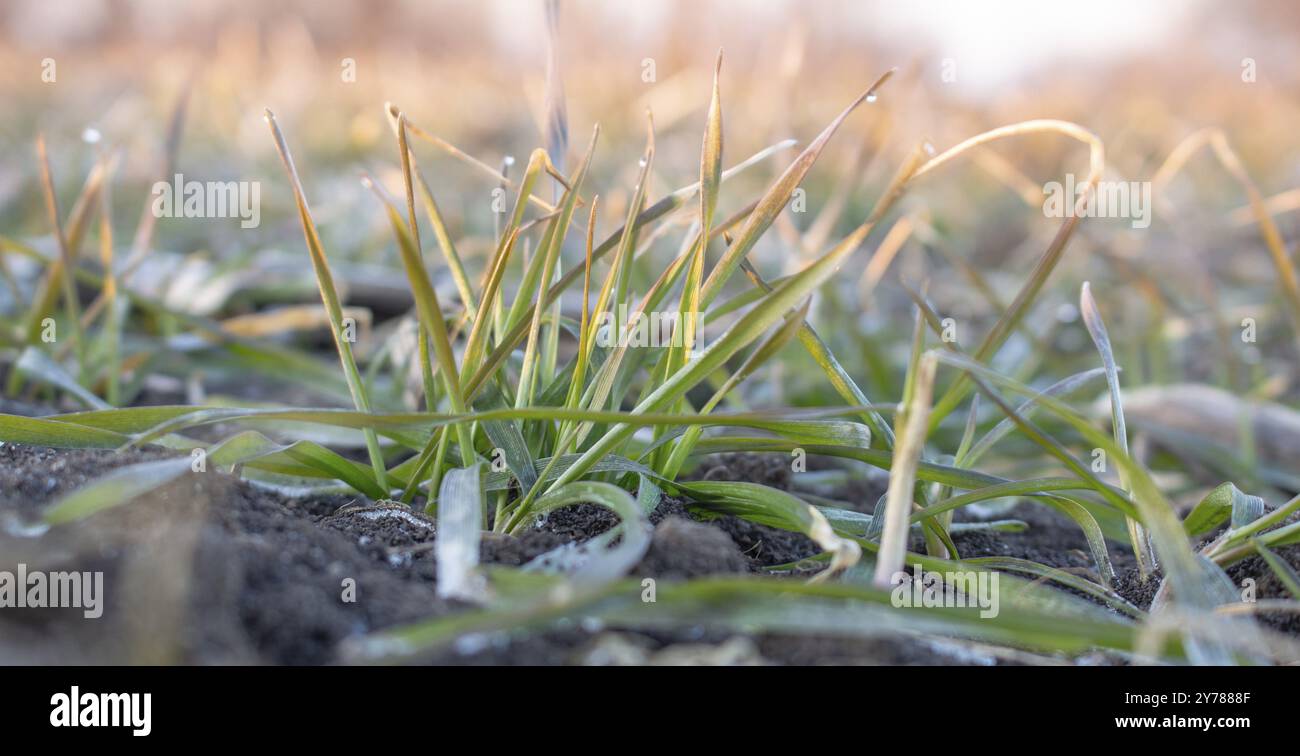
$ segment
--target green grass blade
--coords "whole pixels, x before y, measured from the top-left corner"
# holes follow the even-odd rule
[[[529,512],[518,521],[515,531],[525,528],[537,518],[561,507],[579,503],[593,503],[611,510],[620,518],[620,524],[607,534],[584,544],[567,544],[530,562],[526,569],[568,573],[573,584],[586,587],[610,583],[622,577],[642,559],[650,545],[652,528],[641,505],[623,489],[607,483],[593,482],[576,482],[538,499]],[[611,548],[605,549],[606,543],[617,536],[619,542]]]
[[[57,420],[0,414],[0,442],[59,448],[84,448],[115,449],[131,441],[130,437],[114,430],[84,426]]]
[[[846,257],[856,249],[865,234],[858,230],[805,269],[776,288],[735,323],[729,330],[710,345],[701,355],[660,385],[635,408],[636,413],[654,412],[670,405],[722,365],[738,351],[758,338],[772,325],[785,317],[789,310],[831,276]],[[585,453],[583,461],[571,468],[554,486],[574,480],[589,466],[630,435],[634,429],[629,425],[619,424],[612,428]]]
[[[1293,598],[1300,599],[1300,577],[1292,566],[1268,548],[1260,540],[1253,540],[1252,544],[1258,554],[1266,563],[1286,588]]]
[[[1016,428],[1015,422],[1005,417],[987,433],[971,446],[965,454],[960,453],[955,457],[959,466],[973,466],[999,441]],[[1089,382],[1105,375],[1105,368],[1096,368],[1077,373],[1053,384],[1042,391],[1042,396],[1053,397],[1069,395]],[[1017,407],[1017,413],[1028,420],[1038,411],[1037,398],[1031,398]]]
[[[578,195],[593,155],[599,131],[598,126],[594,131],[585,156],[573,180],[573,187],[566,195],[561,211],[548,230],[543,247],[538,250],[537,259],[541,261],[539,281],[540,290],[529,327],[516,401],[516,407],[524,407],[532,403],[538,358],[538,340],[546,305],[544,296],[547,285],[551,280],[570,224]],[[516,304],[526,301],[526,289],[521,288]]]
[[[1146,471],[1119,448],[1113,440],[1095,429],[1088,420],[1053,398],[1043,397],[1039,400],[1055,415],[1069,424],[1090,443],[1103,449],[1111,460],[1124,468],[1132,489],[1132,497],[1140,519],[1149,531],[1156,551],[1177,601],[1192,609],[1209,610],[1217,603],[1217,578],[1209,573],[1191,549],[1181,523],[1174,514],[1173,508]],[[989,379],[1022,393],[1033,393],[1029,389],[966,358],[947,353],[935,353],[939,360],[967,371],[973,382],[1010,417],[1014,418],[1024,432],[1072,469],[1077,475],[1093,484],[1098,492],[1113,503],[1118,497],[1056,442],[1016,414],[1014,409],[984,382]],[[1227,638],[1219,637],[1207,646],[1198,646],[1199,658],[1226,661],[1223,652]]]
[[[709,414],[733,388],[743,381],[755,370],[770,359],[795,336],[806,317],[810,300],[806,300],[801,308],[790,313],[783,324],[776,329],[755,348],[738,370],[727,377],[723,384],[699,410],[700,414]],[[697,425],[689,428],[674,446],[663,469],[664,476],[671,479],[676,477],[704,429]],[[870,434],[867,430],[866,446],[870,444]]]
[[[1262,515],[1264,502],[1261,498],[1247,495],[1230,482],[1225,482],[1203,497],[1184,518],[1183,526],[1189,536],[1197,536],[1207,533],[1232,518],[1232,529],[1244,527]]]
[[[868,405],[872,403],[849,375],[824,341],[805,319],[799,328],[798,337],[801,344],[826,375],[832,386],[846,403],[856,405]],[[892,429],[878,411],[866,411],[862,416],[863,421],[869,426],[874,437],[882,439],[886,448],[893,448],[894,436]],[[740,265],[755,284],[759,291],[769,292],[773,289],[758,273],[746,259]]]
[[[736,481],[697,481],[677,484],[680,489],[690,494],[693,500],[707,509],[737,516],[762,524],[804,534],[832,555],[830,567],[816,576],[813,581],[822,581],[851,567],[858,562],[862,552],[857,543],[839,536],[821,511],[792,494],[760,484]]]
[[[134,464],[117,469],[49,505],[42,513],[43,520],[50,525],[58,525],[86,518],[93,514],[130,501],[141,495],[167,484],[191,470],[191,459],[187,456],[182,458],[175,458]]]
[[[1029,560],[1010,557],[981,557],[963,560],[965,563],[979,565],[1001,570],[1008,570],[1026,573],[1036,577],[1050,580],[1095,598],[1114,609],[1136,619],[1142,618],[1144,613],[1121,596],[1079,576]]]
[[[84,387],[60,365],[45,354],[34,347],[26,347],[14,365],[14,370],[21,373],[29,379],[34,379],[35,383],[52,385],[70,394],[84,405],[94,409],[107,409],[110,405]]]
[[[354,404],[362,412],[370,412],[370,403],[349,342],[343,338],[344,328],[342,311],[334,281],[291,154],[272,112],[268,109],[265,116],[292,187],[311,261],[323,302],[330,320],[332,334]],[[368,452],[377,480],[386,487],[385,466],[376,433],[368,428],[365,432]]]
[[[1103,361],[1110,399],[1113,432],[1117,446],[1125,455],[1129,454],[1127,435],[1117,368],[1108,334],[1088,282],[1083,282],[1080,295],[1080,312],[1085,325]],[[1130,541],[1143,578],[1155,569],[1149,552],[1150,548],[1146,533],[1138,521],[1130,519],[1128,523]],[[1122,466],[1119,471],[1121,485],[1129,490]]]
[[[280,444],[255,431],[245,431],[226,439],[208,451],[207,460],[214,464],[231,468],[241,465],[277,472],[308,477],[322,476],[339,480],[356,490],[376,500],[387,498],[389,492],[379,485],[370,469],[314,442],[298,441],[291,444]]]
[[[438,368],[452,412],[462,414],[467,410],[461,393],[459,373],[446,324],[436,292],[429,280],[420,251],[407,225],[403,223],[398,209],[378,191],[378,185],[370,181],[370,185],[384,202],[391,225],[398,240],[398,246],[406,274],[411,284],[421,327],[432,341]],[[474,461],[473,450],[466,427],[458,426],[456,430],[463,464],[468,465]],[[432,389],[426,386],[426,392]]]
[[[743,259],[772,224],[841,124],[861,103],[874,100],[877,91],[894,73],[890,69],[839,114],[809,145],[768,189],[732,243],[710,273],[700,293],[701,309],[710,305]]]

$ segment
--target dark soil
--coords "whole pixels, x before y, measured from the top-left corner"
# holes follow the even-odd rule
[[[952,538],[962,557],[1010,556],[1033,561],[1068,571],[1085,571],[1095,576],[1096,566],[1083,533],[1073,521],[1053,509],[1021,502],[995,519],[1023,520],[1029,527],[1023,532],[973,531],[952,534]],[[1131,553],[1126,546],[1107,543],[1111,558],[1117,571],[1122,570],[1131,560]],[[959,509],[954,521],[961,522],[978,521]]]
[[[737,454],[729,453],[714,455],[703,462],[690,477],[694,479],[714,481],[742,481],[758,483],[785,490],[790,487],[792,473],[789,458],[778,454]]]
[[[1294,599],[1285,585],[1263,559],[1257,556],[1252,556],[1229,565],[1224,570],[1231,582],[1242,589],[1244,595],[1249,580],[1254,582],[1254,600],[1275,599]],[[1117,574],[1115,585],[1116,592],[1142,610],[1149,609],[1161,585],[1162,575],[1158,572],[1143,580],[1135,565]],[[1300,616],[1294,612],[1258,610],[1252,614],[1265,627],[1285,634],[1300,635]],[[1295,568],[1300,566],[1300,546],[1290,546],[1274,550],[1277,555]],[[1204,547],[1204,542],[1196,548]]]
[[[23,529],[44,505],[122,465],[165,458],[168,451],[69,451],[0,444],[0,569],[104,571],[104,616],[89,621],[76,609],[27,609],[0,613],[0,663],[322,664],[337,661],[340,641],[376,630],[465,609],[463,604],[436,597],[435,522],[419,512],[350,498],[293,499],[214,471],[189,474],[132,503],[34,537]],[[614,645],[640,649],[640,663],[771,663],[816,661],[823,647],[828,660],[854,659],[860,663],[892,663],[917,653],[909,644],[811,638],[757,639],[720,633],[607,633],[594,628],[560,628],[516,636],[508,634],[482,646],[455,645],[428,659],[434,663],[481,664],[626,663],[630,657],[610,653]],[[633,575],[678,579],[755,570],[758,562],[743,555],[725,528],[697,521],[682,502],[667,497],[650,518],[655,527],[650,547]],[[616,522],[602,507],[578,505],[553,512],[540,527],[520,537],[485,535],[482,561],[517,566],[559,545],[602,533]],[[781,532],[755,526],[745,543],[760,547]],[[344,598],[353,585],[356,600]]]
[[[801,534],[760,525],[734,516],[724,515],[711,520],[712,524],[724,531],[740,548],[753,569],[791,563],[813,556],[821,551],[812,540]],[[792,473],[788,456],[774,454],[718,454],[706,460],[690,477],[697,480],[753,482],[784,490],[790,487]]]
[[[1295,598],[1288,591],[1286,587],[1264,560],[1256,555],[1230,565],[1225,570],[1236,586],[1244,586],[1247,579],[1253,579],[1255,583],[1255,599],[1282,599]],[[1254,616],[1264,625],[1280,632],[1291,634],[1300,634],[1300,614],[1293,612],[1259,611]],[[1274,553],[1294,567],[1300,567],[1300,545],[1275,549]]]
[[[26,564],[29,570],[96,570],[105,573],[103,617],[89,621],[76,609],[0,611],[0,663],[326,664],[340,662],[340,643],[380,629],[465,610],[468,605],[436,597],[435,522],[418,511],[349,497],[291,498],[214,471],[189,474],[132,503],[35,536],[23,528],[44,505],[121,465],[164,458],[166,450],[70,451],[0,444],[0,571]],[[962,664],[1021,663],[1013,651],[970,650],[969,644],[932,642],[906,637],[868,639],[724,632],[704,627],[669,631],[631,631],[562,623],[544,628],[466,637],[424,659],[437,664]],[[732,517],[706,518],[686,502],[666,497],[650,518],[655,527],[650,548],[632,575],[668,579],[751,572],[813,555],[819,550],[806,538]],[[1031,523],[1028,533],[967,533],[955,537],[963,556],[1011,555],[1068,568],[1089,568],[1092,563],[1078,528],[1049,510],[1025,506],[1008,515]],[[485,563],[518,566],[560,545],[604,533],[617,522],[605,508],[578,504],[554,512],[520,537],[484,534],[480,555]],[[787,461],[778,464],[762,458],[730,458],[698,471],[703,477],[789,484]],[[1259,596],[1270,596],[1279,586],[1261,574]]]
[[[1137,567],[1134,566],[1117,573],[1114,585],[1115,591],[1121,596],[1140,609],[1147,610],[1151,605],[1154,598],[1160,587],[1161,579],[1159,575],[1149,575],[1144,581]]]

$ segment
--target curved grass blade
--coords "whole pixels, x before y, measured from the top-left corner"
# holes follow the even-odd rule
[[[599,133],[599,126],[593,130],[591,141],[573,181],[573,188],[567,192],[561,211],[548,230],[543,246],[538,250],[537,259],[542,261],[537,285],[541,287],[528,332],[516,400],[516,407],[530,406],[532,402],[539,355],[538,339],[545,310],[544,295],[547,284],[553,277],[574,211],[575,202],[589,167]],[[528,290],[529,281],[526,274],[521,290],[520,298],[515,304],[525,301],[524,293]]]
[[[1199,501],[1183,520],[1183,526],[1189,536],[1198,536],[1209,532],[1231,519],[1233,529],[1241,528],[1263,515],[1264,503],[1263,499],[1243,493],[1232,482],[1226,482],[1217,487]]]
[[[591,469],[592,473],[610,472],[621,473],[631,473],[667,484],[672,482],[661,477],[650,468],[627,458],[612,454],[607,456]],[[579,458],[580,454],[566,454],[558,457],[538,459],[535,463],[536,474],[541,482],[546,483],[556,479]],[[513,473],[508,471],[488,472],[485,482],[486,491],[507,491],[512,486]]]
[[[1064,135],[1089,146],[1089,174],[1081,185],[1075,212],[1068,213],[1047,249],[1037,262],[1014,300],[988,333],[972,356],[975,361],[986,361],[993,356],[1019,324],[1060,260],[1073,233],[1084,213],[1078,212],[1088,202],[1105,171],[1105,150],[1103,142],[1093,133],[1074,123],[1051,119],[1040,119],[1022,122],[994,129],[971,137],[930,160],[916,172],[916,178],[921,177],[968,151],[994,141],[1036,133],[1056,133]],[[931,427],[935,427],[965,400],[974,387],[964,374],[949,387],[937,402],[931,416]]]
[[[597,586],[617,580],[640,562],[649,547],[652,529],[643,507],[621,488],[607,483],[593,482],[578,482],[537,499],[527,516],[520,519],[515,532],[526,527],[538,517],[561,507],[579,503],[592,503],[608,508],[620,518],[620,524],[605,534],[582,544],[566,544],[533,560],[523,568],[529,571],[568,574],[573,583],[582,586]],[[611,548],[606,548],[616,537],[619,541]]]
[[[44,353],[34,347],[26,347],[14,365],[14,369],[30,379],[35,379],[37,382],[54,386],[69,394],[88,407],[101,410],[110,408],[109,404],[81,385],[58,364]]]
[[[477,312],[477,303],[462,261],[452,241],[442,214],[407,142],[406,132],[410,125],[403,112],[391,103],[385,103],[384,112],[399,141],[406,146],[406,156],[403,161],[404,167],[409,164],[414,181],[439,246],[465,308],[467,317],[474,318]]]
[[[872,404],[869,399],[848,374],[823,340],[805,319],[801,324],[798,334],[799,341],[827,376],[833,388],[847,403],[861,405]],[[874,410],[863,413],[862,417],[874,437],[881,438],[887,448],[892,448],[894,443],[893,430],[880,414]],[[756,285],[758,291],[769,292],[773,289],[758,273],[748,260],[743,260],[740,266]]]
[[[792,408],[738,412],[720,412],[707,416],[651,412],[571,410],[560,407],[503,408],[470,413],[464,415],[416,412],[396,413],[366,413],[334,408],[284,408],[202,407],[163,422],[130,440],[137,445],[148,443],[167,434],[189,428],[220,423],[247,423],[273,420],[302,422],[355,429],[373,429],[403,443],[410,440],[408,433],[413,429],[428,429],[459,423],[469,423],[499,420],[567,420],[598,423],[617,423],[635,426],[713,424],[760,428],[770,427],[779,428],[788,421],[782,418],[817,420],[837,417],[859,411],[856,407],[818,409]]]
[[[225,440],[209,450],[207,457],[211,463],[231,468],[241,465],[302,477],[323,477],[340,480],[358,492],[377,500],[387,498],[388,492],[377,483],[371,470],[319,444],[308,441],[298,441],[291,444],[280,444],[255,431],[245,431]]]
[[[777,328],[753,350],[739,369],[728,377],[707,402],[699,410],[699,414],[708,414],[738,385],[794,338],[800,327],[804,323],[811,300],[806,300],[801,308],[790,313],[783,324]],[[663,470],[665,477],[675,478],[704,429],[699,425],[688,428],[681,438],[673,447]],[[866,445],[870,446],[870,431],[861,426],[866,433]]]
[[[1109,392],[1113,431],[1117,447],[1127,456],[1129,452],[1126,427],[1116,364],[1106,328],[1090,289],[1090,284],[1085,281],[1082,286],[1080,296],[1080,311],[1086,327],[1103,361]],[[1150,552],[1150,544],[1141,523],[1129,518],[1128,523],[1130,541],[1143,579],[1153,571],[1155,567]],[[1124,467],[1119,469],[1121,486],[1130,491]]]
[[[805,502],[792,494],[759,484],[735,481],[694,481],[687,483],[677,483],[676,487],[687,493],[699,504],[708,509],[733,515],[762,524],[804,534],[832,555],[830,567],[814,577],[814,581],[822,581],[851,567],[858,562],[862,551],[856,542],[839,536],[821,510]]]
[[[69,424],[112,431],[122,434],[132,434],[144,432],[158,425],[192,413],[211,408],[202,406],[180,405],[158,405],[108,409],[69,413],[50,416],[46,419]]]
[[[637,628],[707,627],[738,632],[818,634],[841,637],[897,637],[900,633],[959,637],[1067,653],[1082,652],[1099,647],[1129,652],[1136,644],[1134,624],[1093,605],[1094,613],[1067,612],[1005,597],[996,618],[981,617],[979,608],[913,608],[902,612],[892,605],[890,590],[841,582],[804,583],[794,580],[714,577],[684,582],[660,581],[656,603],[641,602],[639,583],[632,580],[616,582],[596,591],[572,592],[560,600],[554,591],[542,591],[549,598],[522,606],[515,603],[466,615],[435,619],[383,631],[348,645],[348,660],[393,662],[418,658],[419,654],[446,644],[463,635],[519,627],[533,627],[565,617],[592,616],[614,627]],[[1173,648],[1169,657],[1177,658],[1179,649]]]
[[[411,283],[422,330],[432,341],[437,363],[449,404],[454,413],[463,414],[467,410],[461,392],[459,375],[445,322],[436,292],[429,280],[418,244],[397,210],[378,190],[378,185],[372,181],[368,183],[385,202],[391,224],[398,239],[398,245],[408,279]],[[467,466],[474,461],[472,444],[466,426],[456,425],[462,462]],[[415,227],[413,214],[409,219],[411,228]],[[405,124],[399,115],[399,126]],[[426,393],[433,388],[426,384]]]
[[[1150,530],[1154,546],[1177,601],[1194,611],[1211,611],[1217,603],[1218,579],[1198,558],[1191,549],[1184,531],[1170,504],[1143,468],[1122,451],[1114,441],[1095,429],[1088,420],[1053,398],[1044,397],[1040,400],[1048,410],[1068,423],[1090,443],[1102,448],[1115,463],[1122,466],[1132,487],[1132,496],[1142,523]],[[967,371],[975,385],[1010,417],[1014,418],[1023,431],[1082,478],[1094,484],[1099,493],[1113,502],[1118,497],[1056,442],[1016,414],[1014,409],[985,383],[985,379],[992,380],[1021,393],[1032,393],[1026,387],[966,358],[947,353],[935,353],[938,359]],[[1232,639],[1226,636],[1193,640],[1190,650],[1196,659],[1203,662],[1228,663]]]
[[[967,452],[956,455],[956,465],[961,466],[974,466],[990,448],[1016,428],[1015,422],[1005,417],[987,433],[971,446]],[[1105,368],[1096,368],[1077,373],[1053,384],[1042,391],[1043,396],[1053,397],[1069,395],[1089,382],[1105,375]],[[1028,420],[1038,411],[1037,399],[1032,398],[1018,406],[1017,413]]]

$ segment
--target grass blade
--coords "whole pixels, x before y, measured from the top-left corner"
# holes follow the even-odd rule
[[[882,587],[891,585],[893,575],[903,569],[909,536],[909,519],[913,503],[917,466],[923,451],[928,427],[927,422],[937,364],[932,354],[927,354],[920,359],[914,374],[914,380],[910,381],[911,391],[896,422],[900,429],[889,477],[880,550],[877,558],[874,583]]]
[[[765,193],[732,244],[712,270],[704,284],[700,296],[701,308],[711,304],[739,264],[769,227],[788,202],[791,196],[818,158],[828,142],[846,118],[863,102],[874,101],[877,91],[894,74],[892,69],[883,75],[839,114],[808,146]]]
[[[524,529],[538,517],[561,507],[577,503],[593,503],[611,510],[620,518],[620,524],[602,536],[582,544],[566,544],[555,551],[546,553],[526,565],[524,569],[569,573],[573,584],[586,587],[603,585],[621,578],[642,559],[650,545],[652,528],[641,505],[621,488],[607,483],[580,482],[571,484],[537,500],[536,505],[514,528],[514,532]],[[610,549],[604,547],[616,537],[619,542]]]
[[[469,467],[451,470],[443,477],[438,497],[437,532],[435,551],[438,574],[437,593],[440,597],[476,601],[486,599],[486,581],[477,569],[479,558],[479,544],[486,513],[482,484],[481,465],[476,463]]]
[[[737,481],[697,481],[677,485],[705,508],[737,516],[762,524],[804,534],[832,555],[830,567],[814,577],[813,582],[820,582],[855,565],[860,558],[861,550],[856,542],[838,536],[824,514],[817,508],[789,493],[760,484]]]
[[[738,351],[761,336],[769,327],[786,316],[789,310],[832,275],[843,261],[857,248],[866,233],[860,228],[812,264],[777,287],[714,342],[695,360],[675,373],[638,404],[633,413],[655,412],[670,405],[722,365]],[[577,479],[587,468],[633,432],[632,425],[619,424],[607,431],[605,435],[583,454],[583,459],[572,467],[553,487]]]
[[[994,141],[1036,133],[1059,133],[1089,146],[1089,175],[1080,186],[1081,191],[1073,213],[1067,214],[1053,240],[1038,261],[1012,303],[991,329],[972,356],[977,361],[985,362],[993,356],[1019,324],[1060,260],[1075,229],[1084,214],[1080,210],[1085,207],[1105,171],[1105,151],[1103,142],[1093,133],[1076,124],[1059,120],[1044,119],[1026,121],[983,132],[960,143],[930,160],[916,172],[918,178],[946,164],[963,153]],[[965,374],[950,386],[936,403],[931,416],[931,426],[935,427],[965,400],[973,387]]]
[[[1103,361],[1109,393],[1113,431],[1117,446],[1125,455],[1129,454],[1127,435],[1117,368],[1108,334],[1088,282],[1083,282],[1080,295],[1080,311],[1086,327]],[[1143,579],[1154,570],[1148,538],[1140,523],[1130,518],[1128,524],[1130,541]],[[1121,485],[1127,490],[1131,490],[1126,481],[1126,474],[1121,466],[1119,472]]]
[[[306,242],[323,303],[330,318],[332,335],[346,378],[350,394],[357,409],[362,412],[370,412],[370,403],[349,342],[345,338],[342,310],[331,272],[295,166],[287,145],[272,112],[267,108],[265,116],[293,190]],[[385,465],[374,430],[366,428],[365,435],[367,448],[377,481],[386,488]]]
[[[1286,588],[1293,598],[1300,599],[1300,577],[1291,565],[1269,549],[1258,540],[1253,540],[1252,544],[1259,556],[1263,559]]]
[[[182,458],[175,458],[134,464],[117,469],[49,505],[43,512],[42,517],[48,525],[58,525],[86,518],[93,514],[130,501],[141,495],[167,484],[191,470],[191,459],[187,456]]]

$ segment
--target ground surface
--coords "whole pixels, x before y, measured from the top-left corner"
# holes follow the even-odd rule
[[[435,522],[418,511],[375,507],[371,502],[345,497],[292,499],[215,471],[190,474],[130,504],[36,536],[24,527],[43,505],[122,464],[160,458],[164,451],[66,451],[5,444],[0,445],[0,569],[103,570],[106,607],[102,619],[86,620],[79,610],[14,609],[0,614],[0,663],[160,663],[325,664],[338,662],[340,642],[369,632],[468,608],[436,596]],[[785,635],[741,635],[700,627],[682,631],[639,632],[560,626],[527,633],[499,633],[480,644],[455,644],[426,657],[439,664],[614,664],[629,663],[792,664],[929,664],[1018,663],[1019,655],[951,643],[900,638],[867,640]],[[665,579],[748,573],[811,556],[819,550],[806,537],[728,517],[699,522],[682,501],[666,498],[652,515],[653,543],[632,575]],[[955,536],[963,556],[1012,555],[1076,570],[1091,564],[1081,534],[1051,511],[1021,505],[1010,514],[1031,524],[1025,533],[971,533]],[[563,543],[584,540],[615,525],[613,515],[593,505],[578,505],[553,512],[541,527],[522,536],[485,535],[480,554],[486,564],[519,565]],[[789,483],[785,463],[757,458],[727,458],[702,466],[695,475],[714,478],[731,476],[778,485]],[[1260,564],[1245,562],[1234,568],[1234,578],[1257,574],[1261,597],[1281,591]],[[355,581],[356,601],[343,600],[347,579]],[[879,491],[852,502],[870,510]]]

